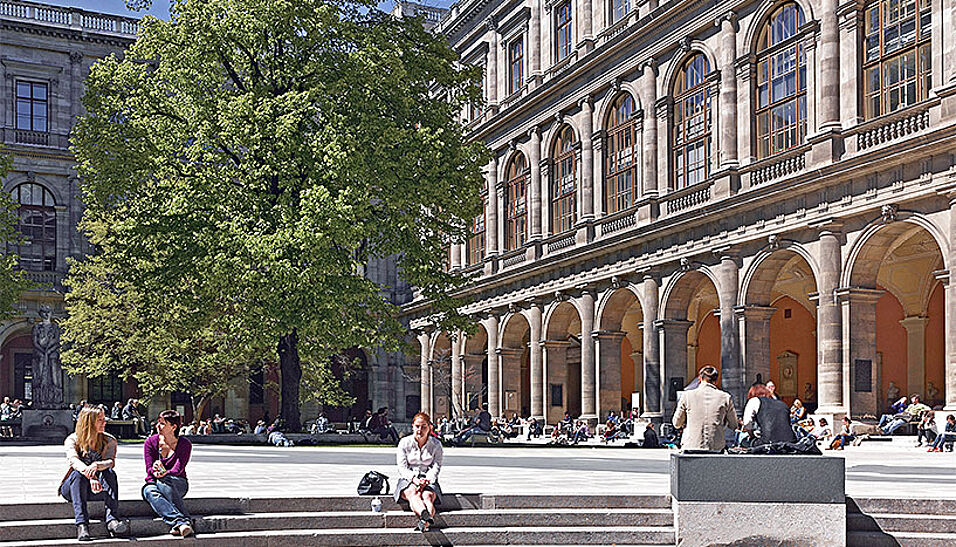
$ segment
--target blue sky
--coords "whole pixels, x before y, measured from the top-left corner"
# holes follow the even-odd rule
[[[161,18],[168,18],[170,0],[153,0],[153,5],[147,12],[134,12],[127,10],[123,0],[39,0],[40,2],[65,7],[77,7],[93,11],[119,15],[126,15],[134,17],[141,17],[144,13],[148,13]],[[452,4],[454,0],[416,0],[420,3],[432,6],[448,7]],[[385,10],[391,9],[394,0],[384,0],[379,4],[379,8]]]

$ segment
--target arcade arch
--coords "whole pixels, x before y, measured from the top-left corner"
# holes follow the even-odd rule
[[[636,293],[630,287],[622,287],[610,292],[599,310],[598,329],[600,376],[600,407],[604,411],[611,410],[626,412],[632,407],[632,393],[640,393],[642,398],[646,395],[644,389],[643,325],[644,317],[642,305]]]
[[[465,410],[469,411],[479,407],[488,401],[488,379],[487,332],[483,325],[479,323],[476,332],[465,339],[462,357],[462,370],[463,378],[462,385],[464,393],[462,399],[465,403]]]
[[[544,351],[546,384],[545,395],[545,418],[548,423],[556,422],[566,411],[575,417],[580,416],[582,411],[581,328],[581,315],[572,303],[566,301],[557,303],[549,312],[545,324]]]
[[[500,348],[499,348],[501,376],[500,377],[502,414],[509,418],[516,414],[523,416],[529,416],[531,407],[530,386],[530,325],[527,319],[520,313],[511,313],[503,322]]]

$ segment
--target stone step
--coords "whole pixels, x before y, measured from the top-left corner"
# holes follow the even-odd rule
[[[568,508],[590,509],[594,507],[609,508],[670,508],[670,498],[666,496],[531,496],[509,495],[444,494],[440,511],[445,512],[467,509]],[[348,511],[369,512],[373,496],[328,496],[322,497],[287,498],[186,498],[188,511],[194,515],[224,515],[250,513]],[[0,522],[9,521],[71,519],[73,515],[71,506],[64,501],[59,503],[0,504]],[[141,517],[154,516],[151,509],[143,500],[120,500],[120,512],[126,517]],[[383,511],[395,511],[402,508],[391,496],[378,496],[383,504]],[[103,504],[99,502],[89,502],[88,507],[92,519],[103,519]]]
[[[884,513],[870,513],[866,514],[850,513],[847,516],[847,525],[848,531],[868,531],[938,533],[949,533],[956,534],[956,515],[920,514],[904,513],[900,514]]]
[[[503,528],[491,528],[483,527],[438,529],[423,534],[407,528],[312,529],[224,532],[197,535],[194,540],[209,545],[234,546],[241,542],[243,547],[297,547],[303,545],[344,546],[415,545],[509,545],[513,544],[536,545],[675,545],[675,533],[673,527],[645,527],[641,526],[599,527],[512,526]],[[77,545],[74,537],[66,539],[15,542],[16,546],[33,546]],[[182,545],[182,539],[167,535],[137,539],[153,545]],[[90,543],[91,545],[128,546],[130,540],[102,539]]]
[[[435,524],[444,529],[485,527],[484,528],[512,527],[516,525],[537,527],[552,526],[559,527],[673,526],[673,513],[668,509],[592,509],[587,511],[563,509],[523,509],[519,510],[465,510],[437,514]],[[418,520],[413,513],[399,511],[376,513],[372,512],[340,511],[334,512],[257,513],[238,515],[221,515],[195,518],[195,528],[198,533],[307,529],[413,528]],[[0,538],[10,541],[51,540],[75,537],[76,531],[73,519],[9,521],[0,523]],[[129,519],[132,537],[142,538],[167,535],[169,528],[159,519],[136,517]],[[105,524],[95,520],[91,525],[91,534],[103,537],[107,535]]]
[[[956,500],[926,499],[901,499],[879,498],[853,498],[847,497],[847,508],[848,514],[857,513],[872,514],[876,513],[895,514],[923,514],[946,515],[956,515]]]
[[[951,547],[956,544],[956,534],[942,533],[910,532],[897,532],[889,533],[874,531],[849,531],[847,535],[847,547]]]

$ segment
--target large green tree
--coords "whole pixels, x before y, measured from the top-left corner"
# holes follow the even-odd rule
[[[97,252],[71,271],[66,338],[75,345],[64,357],[77,371],[95,374],[111,368],[127,374],[182,368],[202,357],[244,373],[251,362],[279,361],[282,381],[281,413],[291,428],[298,428],[299,383],[304,374],[310,393],[322,393],[330,355],[352,346],[399,348],[404,332],[382,287],[359,274],[371,258],[396,256],[402,276],[432,300],[436,321],[453,327],[465,324],[455,311],[460,303],[449,296],[464,280],[443,268],[448,241],[466,238],[469,221],[479,212],[484,146],[466,142],[457,114],[480,96],[476,69],[461,66],[445,41],[425,31],[418,20],[397,20],[365,4],[324,0],[173,0],[169,22],[145,17],[138,38],[122,59],[113,56],[94,65],[87,80],[86,113],[77,123],[72,140],[87,206],[81,225]],[[144,336],[152,328],[168,332]]]

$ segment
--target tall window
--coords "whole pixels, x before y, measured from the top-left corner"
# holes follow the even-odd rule
[[[22,81],[17,81],[16,88],[16,129],[40,132],[46,132],[48,128],[47,106],[48,106],[47,84]]]
[[[471,236],[466,243],[466,249],[467,265],[473,265],[481,263],[484,258],[485,252],[485,215],[484,210],[472,221],[471,232]]]
[[[527,241],[527,203],[526,198],[527,164],[523,155],[517,153],[510,163],[506,172],[507,180],[505,191],[506,221],[506,249],[511,250],[519,248]]]
[[[556,40],[556,56],[558,60],[566,58],[572,52],[572,12],[571,1],[567,0],[557,6],[555,14]]]
[[[806,85],[806,54],[803,47],[799,42],[798,32],[804,23],[804,16],[797,4],[786,4],[776,10],[764,26],[758,38],[757,53],[757,146],[759,158],[764,158],[799,145],[803,142],[807,132]]]
[[[710,72],[709,61],[701,54],[696,54],[687,61],[678,76],[675,87],[674,124],[674,136],[673,143],[675,188],[680,189],[703,181],[710,175],[712,115],[711,101],[712,93],[707,77]]]
[[[931,85],[931,4],[929,0],[876,0],[868,5],[865,10],[864,77],[865,117],[869,119],[895,111],[926,99]]]
[[[612,0],[611,6],[612,10],[612,23],[619,21],[631,12],[631,0]]]
[[[552,233],[559,233],[569,230],[573,227],[576,221],[576,205],[575,201],[576,187],[575,154],[575,142],[574,133],[571,127],[566,125],[560,131],[554,147],[554,175],[552,205]]]
[[[54,271],[56,260],[56,217],[53,196],[49,191],[37,184],[28,183],[20,185],[13,190],[13,197],[19,205],[18,213],[19,217],[18,230],[26,240],[18,248],[21,266],[24,270],[35,271]]]
[[[509,44],[508,50],[509,70],[509,93],[515,93],[522,87],[524,82],[523,77],[523,38],[520,37]]]
[[[606,212],[610,214],[629,208],[634,204],[637,193],[637,159],[634,102],[630,94],[623,94],[616,100],[609,116],[606,164]]]

